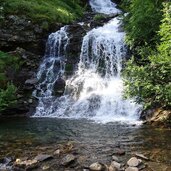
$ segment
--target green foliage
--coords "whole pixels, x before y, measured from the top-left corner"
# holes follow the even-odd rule
[[[80,4],[80,1],[78,0],[30,0],[0,0],[0,8],[1,6],[4,10],[5,15],[25,15],[29,18],[34,22],[39,23],[45,21],[52,23],[58,22],[67,23],[74,20],[82,15],[82,10],[83,10],[79,4]]]
[[[0,52],[0,111],[1,111],[15,104],[16,100],[16,95],[15,97],[16,90],[17,90],[15,86],[11,83],[10,82],[6,76],[6,71],[9,67],[13,69],[14,72],[19,69],[20,65],[19,59],[16,57],[8,54],[1,51]]]
[[[171,71],[171,63],[167,61],[163,61],[161,62],[156,60],[155,62],[151,62],[151,63],[145,66],[139,66],[135,64],[133,60],[130,60],[127,65],[127,67],[124,72],[125,78],[126,92],[125,90],[126,97],[136,97],[136,101],[139,103],[144,103],[145,108],[153,106],[167,107],[171,106],[171,77],[170,79]]]
[[[168,61],[171,61],[171,41],[170,43],[171,39],[171,7],[171,3],[164,3],[163,15],[162,24],[160,25],[160,29],[159,34],[161,38],[161,41],[159,47],[158,45],[158,50],[162,53],[165,58],[168,57]]]
[[[16,88],[13,84],[8,83],[7,86],[7,88],[5,90],[1,89],[0,90],[0,111],[4,110],[8,107],[9,107],[13,106],[16,102],[16,98],[15,94],[17,89]]]
[[[9,65],[12,65],[15,70],[17,70],[19,67],[19,58],[15,56],[11,55],[7,53],[5,53],[1,51],[0,52],[0,70],[4,70],[4,66],[5,67]]]
[[[145,49],[142,51],[147,51],[146,53],[138,54],[142,56],[145,54],[148,54],[148,63],[142,65],[140,60],[139,64],[135,61],[133,57],[127,64],[127,66],[124,72],[126,89],[125,92],[126,97],[136,97],[137,102],[141,102],[144,103],[145,107],[149,107],[153,106],[169,108],[171,107],[171,40],[171,3],[165,3],[163,13],[163,19],[161,20],[160,31],[159,30],[160,41],[159,45],[157,47],[157,51],[153,51],[153,52],[149,49]]]
[[[93,19],[96,21],[98,21],[105,18],[105,15],[101,14],[96,14]]]
[[[0,88],[2,88],[2,83],[3,81],[7,81],[6,74],[6,70],[7,72],[8,68],[11,68],[13,71],[14,72],[18,71],[20,67],[21,62],[20,61],[18,57],[10,55],[10,54],[2,52],[1,50],[0,53],[0,81],[1,85],[0,83]]]
[[[158,0],[131,0],[133,1],[124,0],[124,6],[126,3],[126,7],[125,7],[128,11],[128,16],[127,14],[124,20],[125,24],[125,29],[127,33],[127,37],[126,39],[128,44],[132,47],[140,45],[145,45],[154,42],[156,39],[156,33],[159,29],[159,26],[162,15],[161,11],[162,7],[162,1]],[[130,4],[129,6],[128,8],[128,4]]]

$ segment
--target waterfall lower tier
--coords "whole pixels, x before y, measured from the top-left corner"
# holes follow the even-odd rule
[[[67,32],[67,27],[61,28],[61,30],[50,35],[47,45],[47,52],[43,62],[38,73],[39,84],[35,94],[36,94],[39,100],[39,103],[36,109],[35,117],[47,117],[70,118],[81,118],[92,119],[101,122],[124,121],[136,121],[138,117],[139,106],[135,104],[132,100],[127,100],[123,99],[123,84],[121,76],[122,65],[126,55],[126,48],[124,44],[124,39],[125,33],[120,30],[120,20],[117,18],[113,18],[110,22],[103,26],[89,31],[83,38],[82,46],[80,56],[80,60],[78,64],[78,68],[71,78],[67,79],[64,94],[58,98],[54,93],[55,91],[55,83],[58,79],[62,79],[63,75],[65,75],[65,62],[66,50],[69,40]],[[111,1],[104,1],[104,7],[102,1],[95,0],[97,1],[89,1],[92,8],[98,12],[100,8],[111,13],[119,11]],[[41,93],[37,93],[39,89]],[[104,11],[104,13],[108,13]]]

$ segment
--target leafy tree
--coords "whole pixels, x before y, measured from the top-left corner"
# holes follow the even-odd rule
[[[148,56],[149,61],[150,62],[145,65],[140,65],[135,62],[134,58],[131,59],[127,64],[127,66],[124,72],[126,89],[125,92],[126,96],[136,97],[137,102],[139,102],[144,103],[145,107],[152,107],[150,106],[169,108],[171,107],[171,40],[171,3],[168,2],[164,4],[163,17],[161,21],[160,30],[158,34],[160,37],[160,42],[158,46],[157,47],[157,51],[153,52],[152,54]]]
[[[131,0],[133,1],[128,0],[124,0],[124,4],[128,5],[128,3],[130,4],[128,8],[128,13],[125,18],[124,20],[125,24],[125,29],[127,33],[127,42],[130,46],[134,47],[133,46],[145,45],[154,42],[156,39],[156,33],[159,29],[159,26],[162,15],[161,11],[162,7],[162,1],[160,0]]]

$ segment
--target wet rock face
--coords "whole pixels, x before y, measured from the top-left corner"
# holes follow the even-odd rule
[[[80,25],[76,23],[77,24],[75,24],[68,26],[68,27],[67,31],[69,35],[68,34],[69,38],[69,43],[68,43],[66,51],[67,51],[66,68],[65,67],[66,71],[66,75],[72,75],[77,63],[79,62],[79,59],[81,48],[83,38],[86,33],[85,29]]]
[[[55,83],[54,86],[54,92],[53,92],[55,96],[59,96],[63,95],[65,88],[65,84],[66,86],[65,80],[61,78],[58,78]]]
[[[149,124],[155,126],[162,127],[171,128],[171,110],[167,109],[169,110],[167,110],[160,108],[154,108],[146,110],[141,113],[140,119],[144,121],[144,124]]]
[[[9,15],[11,16],[6,17],[5,21],[4,19],[3,25],[0,30],[0,45],[1,49],[7,50],[8,49],[13,49],[13,50],[17,48],[17,46],[21,46],[22,43],[23,45],[27,44],[27,47],[30,48],[30,45],[28,44],[34,43],[33,47],[35,48],[36,39],[36,35],[34,31],[32,22],[28,20],[23,16],[21,18],[17,16],[13,15]],[[37,30],[40,34],[42,31],[39,27],[39,30],[37,27],[36,31],[37,33]]]
[[[32,52],[32,53],[39,54],[43,54],[44,52],[45,43],[48,35],[50,31],[44,29],[43,27],[43,23],[41,24],[35,24],[30,20],[24,16],[19,16],[21,17],[14,15],[9,15],[11,16],[7,16],[0,24],[0,49],[4,51],[10,51],[14,50],[18,47],[20,47]]]

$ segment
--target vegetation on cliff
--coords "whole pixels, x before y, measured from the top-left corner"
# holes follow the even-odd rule
[[[13,106],[15,104],[16,100],[15,92],[16,94],[17,89],[13,84],[12,80],[9,80],[9,79],[6,74],[9,68],[12,72],[16,72],[19,68],[19,62],[17,57],[9,55],[10,54],[4,53],[0,51],[0,111],[1,111],[10,106]]]
[[[31,20],[36,23],[44,22],[51,23],[59,22],[63,23],[67,23],[72,21],[76,19],[82,15],[82,11],[83,11],[80,5],[82,1],[76,0],[28,0],[7,0],[9,1],[4,0],[0,0],[0,7],[1,13],[0,11],[1,16],[0,18],[2,19],[9,15],[24,15],[28,17]]]
[[[131,3],[129,10],[130,10],[130,14],[125,18],[128,44],[136,47],[134,49],[136,52],[132,58],[127,64],[124,74],[125,75],[126,95],[129,97],[136,97],[137,102],[142,102],[146,108],[156,107],[155,108],[160,107],[166,109],[170,109],[171,107],[171,43],[171,3],[169,2],[162,3],[161,1],[146,0],[142,2],[141,0],[133,0]]]

